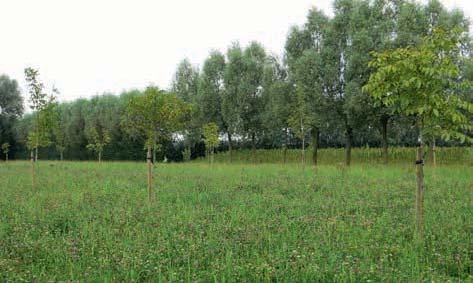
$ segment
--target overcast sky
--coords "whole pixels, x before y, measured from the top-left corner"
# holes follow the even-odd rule
[[[201,65],[210,49],[218,49],[224,52],[231,42],[238,40],[243,44],[256,40],[262,43],[271,53],[282,54],[286,36],[291,25],[303,23],[309,8],[314,6],[331,13],[331,0],[175,0],[169,1],[147,0],[79,0],[75,1],[57,0],[0,0],[2,36],[0,47],[0,72],[18,80],[25,93],[23,71],[28,65],[39,69],[43,81],[49,88],[54,84],[61,92],[61,101],[110,92],[118,93],[125,89],[142,88],[152,83],[163,88],[168,88],[178,62],[186,57],[194,64]],[[459,7],[471,18],[473,14],[473,0],[442,0],[447,7]]]

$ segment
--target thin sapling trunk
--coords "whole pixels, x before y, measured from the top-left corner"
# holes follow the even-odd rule
[[[314,165],[317,166],[318,160],[318,146],[319,134],[319,130],[316,126],[316,129],[315,127],[312,133],[313,137],[312,139],[313,145],[313,147],[312,160]]]
[[[148,145],[146,158],[147,160],[147,164],[148,170],[147,179],[148,187],[147,185],[148,195],[148,199],[151,203],[152,195],[152,170],[151,157],[152,159],[151,151],[151,147],[149,146]]]
[[[424,163],[423,158],[423,145],[422,136],[420,133],[419,140],[419,145],[417,149],[416,158],[416,199],[415,203],[416,217],[416,234],[419,240],[422,238],[423,230],[423,198],[424,190],[423,192],[424,186],[423,182],[424,176],[423,167]]]
[[[35,167],[34,163],[35,163],[34,157],[34,153],[32,149],[30,153],[31,168],[32,184],[32,189],[35,190]]]

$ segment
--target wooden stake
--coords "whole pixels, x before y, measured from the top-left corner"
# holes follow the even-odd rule
[[[35,167],[34,165],[35,161],[35,157],[33,151],[33,149],[30,154],[31,166],[32,182],[32,189],[35,190]]]
[[[423,181],[424,177],[423,168],[424,163],[423,158],[423,145],[421,140],[418,149],[417,147],[416,162],[416,185],[417,185],[415,206],[416,210],[416,234],[419,240],[422,238],[423,230],[423,191],[423,185],[424,187]]]
[[[151,148],[152,147],[148,146],[147,155],[148,174],[148,199],[151,203],[151,198],[152,198],[151,194],[152,186],[152,168],[151,159],[152,157],[151,152]]]

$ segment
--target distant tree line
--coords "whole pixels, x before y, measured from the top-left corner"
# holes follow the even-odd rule
[[[459,80],[473,81],[473,65],[469,21],[460,10],[447,10],[436,0],[423,5],[416,2],[403,0],[335,0],[334,5],[334,16],[330,17],[315,8],[310,10],[304,25],[292,27],[288,34],[282,58],[267,52],[261,44],[254,41],[243,47],[237,42],[231,44],[225,54],[212,50],[199,69],[186,59],[179,63],[169,90],[153,90],[174,95],[186,105],[179,130],[166,132],[155,139],[150,135],[132,131],[126,120],[130,101],[150,91],[130,90],[119,95],[107,94],[65,103],[58,103],[43,97],[54,108],[48,118],[41,118],[41,110],[23,115],[23,102],[16,82],[5,76],[0,76],[0,144],[9,143],[9,158],[28,158],[31,149],[38,149],[41,158],[82,160],[91,159],[124,160],[142,160],[145,148],[152,151],[153,159],[178,161],[204,156],[209,147],[232,152],[239,148],[259,149],[313,147],[313,162],[317,161],[317,147],[346,147],[346,163],[350,164],[352,146],[384,147],[386,161],[388,145],[414,146],[419,136],[414,117],[399,116],[389,107],[378,104],[362,88],[366,85],[373,70],[368,63],[373,60],[373,53],[392,49],[419,45],[424,37],[431,35],[435,29],[460,30],[461,38],[460,54],[453,63],[460,69]],[[52,125],[44,133],[44,143],[40,134],[32,135],[44,119],[52,119]],[[451,89],[465,101],[473,101],[471,88]],[[433,134],[426,144],[454,144],[437,140]],[[220,140],[217,146],[210,134],[216,127]]]

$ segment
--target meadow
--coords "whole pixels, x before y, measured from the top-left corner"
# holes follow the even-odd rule
[[[436,169],[425,165],[425,211],[424,241],[414,241],[414,215],[415,181],[414,166],[409,163],[399,163],[387,166],[359,162],[347,169],[337,164],[322,164],[316,168],[307,165],[304,170],[297,164],[210,164],[199,162],[154,165],[153,174],[154,189],[152,203],[147,200],[145,163],[119,162],[63,162],[41,161],[36,163],[37,185],[34,191],[31,187],[30,162],[0,163],[0,282],[54,282],[58,281],[105,282],[258,282],[262,281],[293,282],[452,282],[473,281],[473,181],[471,164],[441,164]]]

